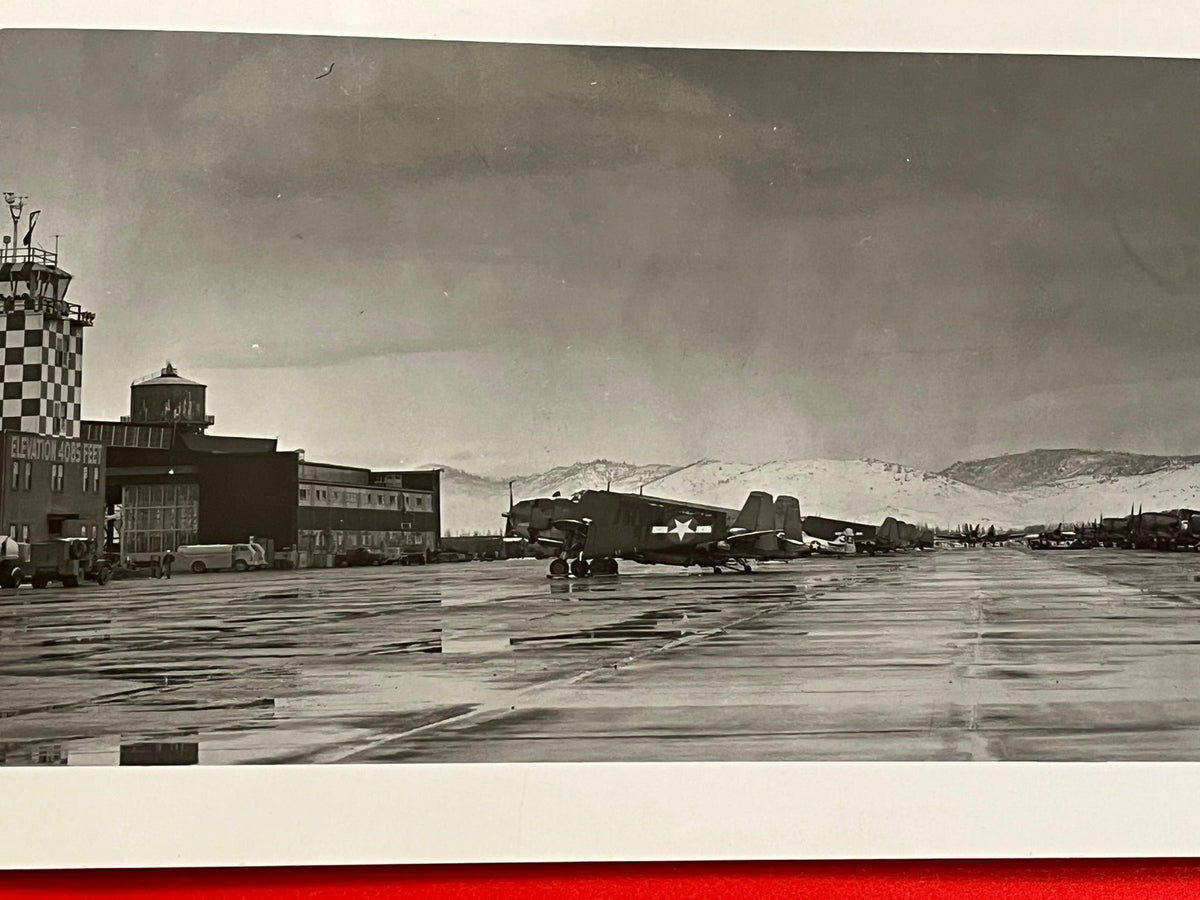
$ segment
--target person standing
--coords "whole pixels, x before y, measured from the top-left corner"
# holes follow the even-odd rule
[[[175,557],[172,551],[168,550],[161,556],[160,578],[171,579],[171,574],[172,566]]]

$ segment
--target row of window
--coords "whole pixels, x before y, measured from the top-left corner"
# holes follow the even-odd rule
[[[11,482],[10,486],[12,491],[16,491],[21,489],[22,482],[25,491],[31,490],[32,472],[32,462],[28,461],[24,461],[23,470],[24,476],[22,481],[22,465],[20,461],[15,460],[12,462],[11,477]]]
[[[300,529],[298,536],[299,547],[310,552],[334,552],[338,550],[357,547],[368,547],[383,551],[405,549],[432,548],[436,542],[435,535],[431,532],[393,531],[325,531]]]
[[[406,511],[421,512],[433,512],[433,494],[410,492],[396,493],[392,492],[382,493],[376,490],[312,485],[302,485],[299,489],[299,504],[310,506],[332,506],[342,508],[402,509]]]
[[[14,460],[11,465],[10,486],[13,491],[23,490],[30,491],[32,486],[32,462]],[[83,465],[81,472],[82,477],[81,486],[82,492],[99,493],[101,466]],[[65,485],[65,463],[52,463],[50,469],[51,492],[63,492]]]
[[[109,446],[157,449],[169,449],[173,435],[172,429],[147,425],[122,424],[86,423],[82,430],[84,439],[104,443]]]
[[[8,527],[8,537],[23,543],[29,542],[30,532],[30,523],[10,523]],[[98,525],[90,525],[90,536],[92,541],[95,542],[98,536]],[[87,536],[86,532],[83,536]]]

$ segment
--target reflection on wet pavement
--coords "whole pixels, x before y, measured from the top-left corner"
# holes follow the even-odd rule
[[[5,765],[177,765],[278,762],[697,760],[1200,759],[1200,709],[1193,700],[1200,673],[1200,584],[1194,555],[1108,552],[1035,554],[1005,548],[767,565],[754,574],[707,575],[632,565],[617,579],[549,580],[534,560],[433,567],[183,576],[166,583],[114,582],[109,586],[0,593],[0,760]]]

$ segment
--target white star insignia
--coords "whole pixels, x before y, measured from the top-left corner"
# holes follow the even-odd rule
[[[673,520],[675,527],[668,530],[668,533],[675,534],[681,542],[686,535],[695,533],[696,529],[692,527],[694,519],[690,518],[686,520],[677,519]]]

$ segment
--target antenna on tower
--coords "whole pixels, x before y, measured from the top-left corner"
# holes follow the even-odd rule
[[[8,191],[2,193],[6,204],[8,205],[13,225],[12,242],[13,247],[14,259],[16,254],[16,247],[18,239],[18,226],[25,203],[29,198],[25,195],[19,195],[14,192]]]

